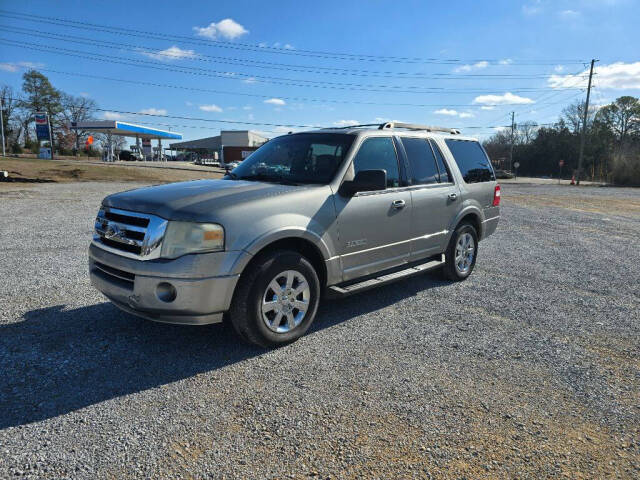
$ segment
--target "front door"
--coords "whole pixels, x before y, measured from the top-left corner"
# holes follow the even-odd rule
[[[354,174],[361,170],[384,169],[387,174],[387,190],[371,192],[360,192],[351,197],[345,197],[339,194],[335,195],[339,236],[339,248],[343,271],[343,280],[345,281],[399,265],[408,261],[410,249],[411,195],[405,188],[401,188],[401,177],[394,143],[392,137],[371,137],[364,140],[353,160]]]

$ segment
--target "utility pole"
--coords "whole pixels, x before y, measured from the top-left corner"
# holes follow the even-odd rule
[[[515,116],[515,112],[512,111],[511,116],[511,134],[510,155],[510,166],[509,171],[513,171],[513,154],[514,144],[515,128],[515,124],[514,120]]]
[[[594,66],[596,59],[591,59],[590,70],[586,100],[583,115],[583,120],[580,144],[578,164],[576,183],[578,186],[580,183],[581,175],[585,141],[588,114],[590,95]]]
[[[2,147],[2,155],[6,157],[5,144],[5,138],[3,112],[4,114],[4,107],[3,102],[4,101],[0,100],[0,130],[2,131],[1,135]]]

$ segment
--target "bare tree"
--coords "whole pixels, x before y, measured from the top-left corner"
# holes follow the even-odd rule
[[[14,116],[17,105],[16,95],[12,87],[4,84],[0,89],[0,104],[4,130],[5,145],[6,147],[9,143],[15,130],[14,120]]]
[[[80,96],[75,96],[67,94],[62,94],[61,102],[62,106],[61,116],[66,128],[74,132],[75,140],[75,149],[77,153],[80,148],[80,140],[87,136],[88,132],[74,128],[72,124],[90,120],[93,118],[97,108],[96,102],[92,99]]]
[[[539,127],[537,123],[532,121],[526,121],[517,125],[517,144],[528,144],[532,142],[535,138],[537,131]]]
[[[585,103],[581,101],[577,101],[563,108],[561,117],[566,123],[569,129],[575,134],[577,134],[581,132]],[[594,106],[590,106],[587,118],[587,128],[590,128],[593,122],[597,108]]]

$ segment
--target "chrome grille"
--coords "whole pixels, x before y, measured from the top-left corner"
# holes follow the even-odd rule
[[[107,207],[103,207],[98,213],[95,223],[94,243],[102,248],[124,256],[145,260],[159,257],[161,242],[166,229],[167,221],[154,215],[128,211]]]

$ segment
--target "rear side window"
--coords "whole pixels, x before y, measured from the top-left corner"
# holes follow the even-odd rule
[[[386,171],[387,177],[387,187],[398,187],[400,183],[400,178],[397,157],[393,141],[391,137],[373,137],[365,140],[361,146],[353,161],[354,169],[354,173],[364,170],[375,170],[382,169]]]
[[[416,138],[402,137],[401,140],[407,155],[411,171],[410,175],[411,179],[411,184],[418,185],[437,183],[439,177],[435,159],[431,148],[427,140],[422,138]]]
[[[456,162],[466,183],[474,183],[491,181],[495,180],[495,176],[492,167],[488,158],[478,142],[461,140],[446,139],[445,141]]]
[[[431,141],[431,145],[436,158],[436,162],[438,167],[440,178],[440,183],[452,183],[453,181],[445,162],[441,152],[439,148],[435,142]]]

